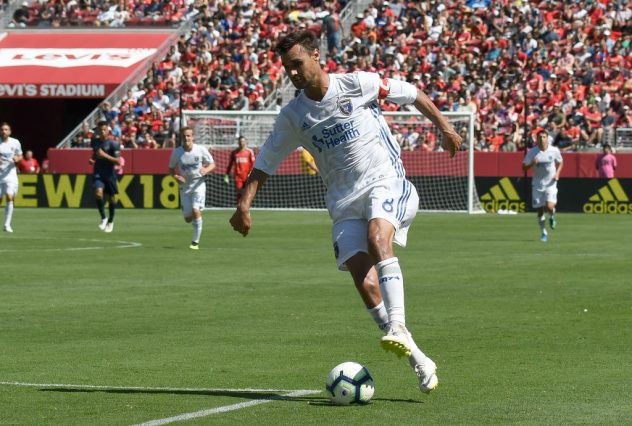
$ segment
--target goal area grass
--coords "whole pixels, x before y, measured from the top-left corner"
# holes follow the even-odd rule
[[[200,251],[189,250],[191,229],[178,210],[118,210],[113,234],[99,232],[96,209],[15,209],[12,234],[0,233],[0,425],[84,424],[284,424],[291,425],[548,424],[627,424],[632,417],[630,367],[632,363],[631,216],[557,214],[558,226],[542,244],[535,213],[512,215],[419,214],[409,232],[407,249],[396,249],[405,278],[407,324],[420,347],[438,363],[439,386],[431,395],[422,395],[408,363],[379,348],[380,334],[358,296],[349,274],[336,270],[327,212],[252,211],[254,228],[246,239],[230,229],[230,211],[205,211]],[[367,367],[377,383],[373,400],[366,406],[330,406],[323,388],[329,369],[344,361],[356,361]]]

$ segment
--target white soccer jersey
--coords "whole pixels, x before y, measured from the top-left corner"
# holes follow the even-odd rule
[[[17,155],[22,155],[22,150],[20,142],[17,139],[9,137],[7,141],[0,141],[0,182],[6,182],[13,181],[17,182],[17,175],[16,166],[14,162],[13,157]]]
[[[556,163],[561,164],[563,161],[559,148],[549,145],[545,151],[541,151],[539,147],[534,147],[529,150],[523,161],[523,164],[528,164],[533,161],[534,157],[538,162],[533,167],[533,174],[532,185],[534,189],[542,191],[551,186],[555,185]]]
[[[191,151],[187,152],[182,146],[176,148],[172,152],[169,163],[169,169],[179,168],[179,174],[185,178],[185,183],[181,185],[180,189],[187,193],[194,192],[200,185],[204,185],[205,181],[200,172],[200,168],[214,162],[210,152],[205,148],[194,143]]]
[[[327,189],[326,203],[330,212],[349,203],[363,194],[363,190],[380,180],[396,177],[405,178],[405,173],[400,157],[400,149],[381,112],[377,99],[385,99],[401,104],[410,104],[414,102],[417,92],[415,87],[405,82],[381,78],[378,74],[361,72],[346,74],[329,74],[329,87],[322,101],[313,101],[302,92],[281,110],[272,132],[256,160],[255,167],[271,175],[284,158],[297,147],[302,146],[310,152],[314,158]]]

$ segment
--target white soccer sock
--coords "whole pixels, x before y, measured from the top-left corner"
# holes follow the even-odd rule
[[[380,288],[384,303],[388,314],[389,322],[398,322],[405,326],[404,291],[404,285],[402,273],[398,262],[398,258],[394,257],[380,262],[376,265],[379,281]]]
[[[376,307],[367,309],[367,310],[377,325],[380,330],[385,333],[388,331],[389,323],[388,314],[385,307],[384,302],[380,302]]]
[[[193,219],[192,224],[193,229],[192,242],[199,243],[200,238],[202,231],[203,224],[203,220],[204,219],[201,218],[197,219]]]
[[[545,228],[546,220],[545,215],[543,215],[538,217],[539,225],[542,232],[542,233],[546,234],[546,226]]]
[[[551,211],[549,216],[552,217],[554,217],[556,212],[556,210],[554,207]]]
[[[14,203],[13,201],[7,201],[5,208],[5,217],[4,226],[10,226],[12,218]]]
[[[411,343],[411,354],[408,359],[409,363],[409,365],[413,368],[417,365],[422,364],[425,359],[427,357],[419,348],[411,337],[410,341]]]

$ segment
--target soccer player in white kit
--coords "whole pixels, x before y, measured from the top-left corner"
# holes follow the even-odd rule
[[[384,99],[401,104],[412,104],[425,115],[442,131],[444,145],[453,157],[461,145],[461,138],[426,95],[408,83],[382,78],[372,73],[328,74],[320,68],[319,40],[309,31],[288,34],[276,45],[285,69],[295,87],[302,90],[299,95],[281,110],[271,135],[263,146],[248,180],[241,200],[230,221],[235,230],[246,236],[252,225],[250,207],[258,190],[286,156],[300,145],[312,154],[327,189],[326,204],[333,222],[332,239],[337,265],[341,270],[348,270],[370,314],[385,335],[381,340],[382,347],[400,356],[407,356],[418,377],[421,390],[427,394],[438,385],[435,363],[418,348],[405,326],[403,274],[392,248],[393,241],[404,247],[408,229],[418,209],[419,200],[415,187],[406,179],[399,148],[380,110],[377,100]]]
[[[13,232],[11,224],[14,206],[14,198],[18,191],[19,183],[15,164],[22,160],[22,150],[20,142],[16,139],[11,137],[11,126],[4,121],[0,126],[0,202],[6,194],[7,199],[5,209],[5,216],[3,230],[9,233]]]
[[[169,162],[169,171],[179,184],[180,199],[182,211],[185,221],[192,224],[193,230],[192,241],[189,247],[193,250],[198,250],[203,225],[203,221],[201,212],[205,206],[206,190],[205,176],[215,170],[215,163],[209,151],[205,148],[194,143],[194,136],[192,127],[181,128],[182,146],[175,148],[172,152]]]
[[[545,242],[548,241],[548,234],[546,228],[546,221],[545,212],[549,213],[549,222],[551,229],[555,229],[556,225],[555,212],[558,191],[557,185],[563,165],[563,160],[559,149],[549,144],[548,135],[547,130],[541,130],[537,136],[536,146],[529,150],[523,161],[523,170],[526,171],[533,167],[532,188],[532,205],[538,212],[538,221],[541,233],[541,241]]]

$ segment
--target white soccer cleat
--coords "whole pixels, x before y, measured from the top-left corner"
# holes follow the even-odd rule
[[[428,394],[438,386],[438,378],[436,374],[436,365],[430,358],[426,357],[422,364],[418,364],[414,367],[419,383],[419,387],[422,392]]]
[[[11,233],[13,233],[14,232],[10,225],[4,225],[4,232]]]
[[[107,224],[107,219],[102,219],[101,223],[98,226],[101,231],[105,231]]]
[[[109,222],[111,223],[107,223],[104,230],[105,233],[111,233],[113,230],[113,222]]]
[[[403,324],[397,323],[392,323],[388,332],[381,340],[381,345],[383,349],[394,353],[399,357],[405,356],[407,357],[411,355],[412,351],[411,335]]]

